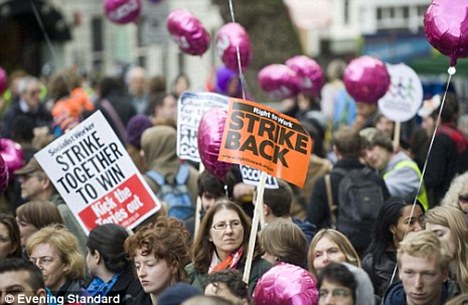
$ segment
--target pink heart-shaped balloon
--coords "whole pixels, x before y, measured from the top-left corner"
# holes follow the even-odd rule
[[[458,58],[468,57],[468,2],[465,0],[433,0],[431,4],[426,11],[424,18],[424,32],[430,44],[443,54],[449,56],[451,60],[451,66],[455,66]]]
[[[205,112],[200,121],[197,135],[199,155],[203,164],[207,170],[219,179],[224,180],[226,175],[234,164],[218,161],[219,151],[220,151],[224,128],[227,116],[227,110],[219,108],[214,108],[206,112]]]
[[[187,10],[183,9],[179,9],[170,13],[167,19],[167,28],[174,42],[176,42],[182,52],[192,55],[203,55],[208,49],[211,42],[211,37],[198,19]]]
[[[7,75],[6,71],[2,68],[0,66],[0,95],[2,95],[7,88],[8,86]]]
[[[105,0],[104,5],[105,14],[110,21],[119,24],[125,24],[136,21],[139,18],[141,10],[141,0]]]
[[[301,56],[296,56],[286,61],[286,65],[290,68],[297,73],[301,80],[301,91],[306,94],[312,96],[319,96],[320,92],[325,80],[323,71],[318,63],[314,60],[304,55],[299,55]]]
[[[343,77],[344,83],[347,91],[357,102],[373,104],[377,103],[380,98],[386,93],[391,83],[390,76],[384,63],[378,59],[370,56],[362,56],[351,61],[345,69]]]
[[[298,94],[301,88],[301,81],[296,72],[287,66],[282,64],[271,64],[261,69],[258,74],[258,80],[261,87],[269,96],[275,99],[283,99],[287,98],[292,97]]]
[[[239,68],[237,52],[237,47],[239,50],[240,60],[242,69],[247,68],[250,62],[251,54],[251,48],[249,36],[245,30],[240,24],[231,22],[222,26],[218,31],[216,35],[216,46],[217,52],[225,66],[232,70],[238,72]]]

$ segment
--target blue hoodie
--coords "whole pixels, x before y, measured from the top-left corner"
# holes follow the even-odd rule
[[[313,224],[307,221],[303,221],[300,219],[296,217],[292,217],[292,219],[293,223],[297,225],[302,231],[305,234],[307,242],[307,247],[309,247],[311,241],[315,234],[317,230],[316,226]]]
[[[402,283],[398,283],[389,287],[385,296],[383,304],[386,305],[407,305],[406,296]],[[460,289],[457,283],[449,279],[449,280],[443,283],[441,294],[441,299],[439,304],[442,305],[447,301],[459,294],[460,294]]]

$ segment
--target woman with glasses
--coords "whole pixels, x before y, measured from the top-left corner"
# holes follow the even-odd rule
[[[193,286],[203,289],[205,279],[208,274],[219,271],[229,269],[235,269],[243,273],[248,249],[248,245],[251,227],[251,221],[240,206],[230,201],[220,201],[219,203],[208,210],[202,221],[198,232],[192,247],[192,263],[186,266],[185,271],[186,269]],[[256,243],[248,284],[251,295],[256,283],[263,273],[271,267],[271,264],[261,258],[262,252],[259,243]]]
[[[449,265],[450,272],[450,276],[457,281],[463,293],[468,293],[468,231],[465,214],[457,208],[446,206],[440,207],[440,206],[429,210],[426,214],[426,230],[435,232],[440,240],[446,242],[453,257]]]
[[[29,237],[26,246],[30,260],[36,264],[43,274],[47,292],[50,300],[58,300],[63,299],[65,303],[84,304],[79,300],[89,296],[84,285],[83,276],[85,261],[79,250],[77,238],[65,228],[62,226],[49,226],[38,231]]]
[[[357,282],[353,275],[344,265],[337,263],[332,263],[325,267],[321,270],[318,277],[319,297],[319,305],[356,305],[356,294]]]
[[[383,297],[385,291],[391,284],[399,281],[398,273],[396,271],[392,282],[392,277],[394,273],[396,265],[396,252],[406,233],[423,230],[424,212],[423,205],[417,202],[413,209],[412,203],[406,202],[400,198],[392,197],[386,201],[379,212],[373,232],[372,240],[368,249],[368,253],[363,260],[363,268],[369,275],[374,286],[375,292],[379,297]]]
[[[463,174],[458,176],[453,179],[448,190],[442,200],[441,205],[444,206],[451,206],[457,208],[461,210],[466,214],[468,214],[468,171]]]

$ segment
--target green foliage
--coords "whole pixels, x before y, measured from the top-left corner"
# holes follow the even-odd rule
[[[250,64],[246,72],[247,86],[254,99],[258,101],[270,102],[268,97],[262,92],[258,85],[257,74],[260,69],[267,65],[275,63],[283,63],[292,56],[304,54],[297,34],[293,26],[286,7],[282,0],[233,0],[233,5],[236,22],[242,25],[249,34],[251,42],[253,56]],[[232,21],[228,0],[211,0],[219,6],[223,19],[227,23]]]

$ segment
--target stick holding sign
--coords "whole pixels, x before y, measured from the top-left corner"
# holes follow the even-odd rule
[[[263,196],[268,173],[272,176],[281,178],[298,186],[302,187],[306,178],[312,146],[312,139],[296,119],[287,116],[267,106],[246,100],[236,99],[231,99],[227,116],[218,160],[231,163],[246,165],[261,171],[260,180],[258,187],[248,252],[243,278],[245,282],[249,282],[254,249],[257,235],[258,223],[262,213],[263,203]]]
[[[201,217],[200,212],[201,214],[202,205],[201,196],[198,196],[197,198],[196,205],[195,216],[195,220],[194,235],[192,236],[197,236],[198,230],[200,225]],[[199,166],[199,173],[202,173],[204,170],[203,162],[202,164],[200,161]]]
[[[267,174],[263,171],[260,177],[260,182],[257,191],[257,195],[255,205],[254,213],[252,222],[252,226],[249,239],[248,252],[247,254],[245,267],[244,269],[243,280],[245,283],[249,283],[250,274],[253,258],[258,229],[259,217],[262,213],[263,209],[262,210],[263,204],[263,198]]]

